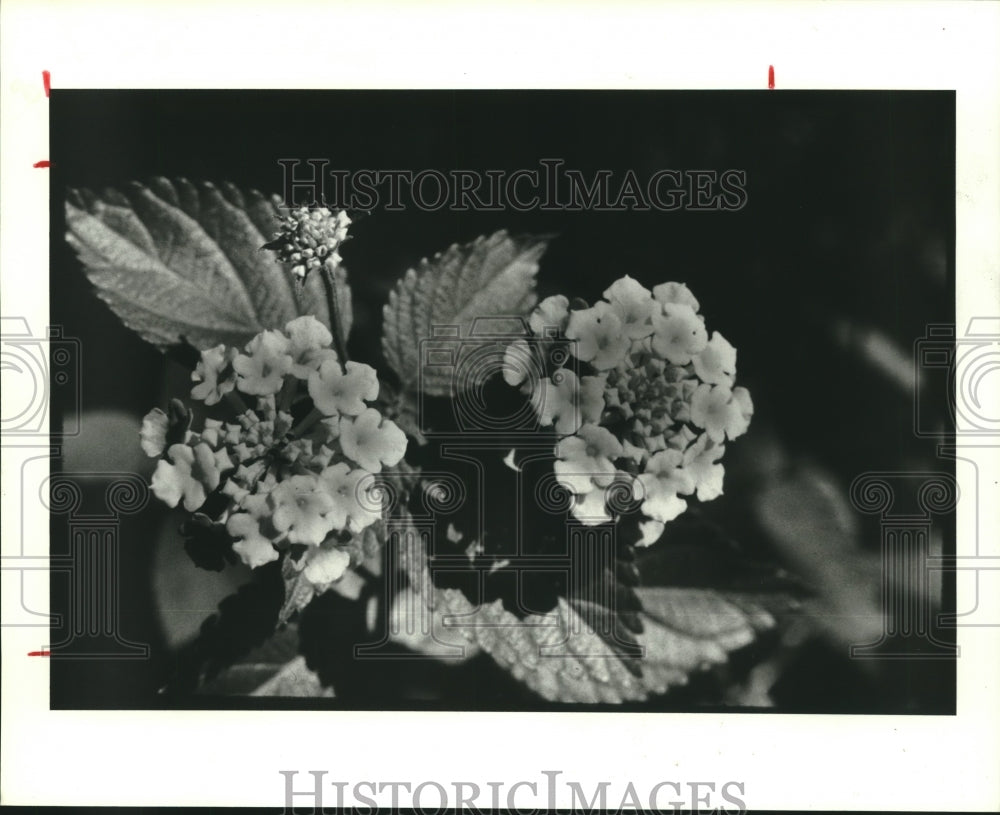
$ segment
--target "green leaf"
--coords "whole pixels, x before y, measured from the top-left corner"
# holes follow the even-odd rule
[[[775,626],[770,612],[743,597],[738,603],[710,589],[685,589],[663,588],[637,590],[643,602],[642,631],[633,637],[642,649],[641,656],[626,656],[590,626],[601,617],[561,598],[555,610],[548,615],[527,615],[522,621],[504,608],[501,600],[475,608],[460,590],[434,588],[419,535],[401,535],[400,564],[407,575],[413,596],[398,599],[394,610],[426,608],[431,614],[431,629],[424,641],[428,653],[454,659],[459,635],[464,638],[471,653],[480,648],[490,654],[496,663],[548,701],[583,703],[617,703],[643,700],[687,683],[690,674],[724,664],[729,653],[752,642],[759,632]],[[422,646],[411,635],[405,643],[415,649]],[[410,631],[415,626],[400,624],[399,630]]]
[[[277,232],[279,198],[268,199],[254,191],[245,196],[232,185],[194,184],[183,179],[172,182],[159,177],[147,185],[133,183],[124,191],[109,190],[99,197],[88,191],[71,192],[66,204],[67,241],[74,248],[98,294],[125,325],[162,350],[186,341],[200,350],[221,343],[241,345],[265,328],[281,328],[297,315],[312,314],[329,326],[330,321],[321,279],[314,273],[297,297],[289,274],[280,266],[272,252],[260,249]],[[347,333],[350,326],[350,289],[341,281],[338,293]]]
[[[282,563],[282,576],[285,587],[285,595],[283,603],[278,615],[278,625],[285,624],[295,614],[309,604],[316,594],[316,588],[312,582],[307,579],[303,570],[297,570],[294,563],[290,557],[286,556]]]
[[[249,653],[238,662],[226,668],[199,689],[199,693],[217,695],[242,695],[276,697],[330,697],[334,695],[332,688],[324,688],[315,673],[306,666],[304,657],[298,655],[298,637],[294,626],[289,626]]]
[[[755,497],[757,519],[777,550],[816,588],[817,594],[805,607],[813,624],[842,647],[877,640],[884,631],[884,614],[879,595],[883,577],[881,556],[863,549],[857,514],[847,497],[847,489],[828,472],[814,466],[800,466],[786,476],[772,479]],[[917,582],[912,591],[928,590]],[[930,603],[933,599],[926,595],[922,601]]]
[[[290,697],[331,697],[335,696],[333,688],[324,687],[316,674],[307,667],[305,657],[297,656],[283,666],[270,678],[249,694],[253,696]]]
[[[275,630],[275,622],[283,601],[284,591],[279,563],[273,562],[254,570],[249,582],[219,603],[218,611],[204,621],[196,637],[179,650],[174,672],[160,692],[170,696],[186,695],[210,683],[229,666],[246,661],[248,655],[271,638]]]
[[[534,288],[539,259],[547,247],[547,238],[535,236],[512,237],[505,231],[500,231],[487,238],[483,237],[463,246],[454,245],[431,260],[424,259],[417,270],[410,269],[397,284],[384,308],[383,349],[387,361],[407,388],[421,387],[430,395],[447,396],[453,393],[452,375],[436,366],[425,366],[421,373],[420,341],[431,338],[436,327],[455,326],[459,338],[467,338],[472,334],[473,322],[478,318],[523,316],[536,304]]]

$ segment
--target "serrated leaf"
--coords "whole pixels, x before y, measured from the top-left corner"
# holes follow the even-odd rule
[[[383,350],[387,361],[407,388],[419,386],[429,395],[447,396],[453,392],[452,375],[436,366],[423,366],[420,357],[421,341],[431,338],[436,327],[453,326],[458,334],[449,340],[469,338],[476,318],[525,315],[537,301],[534,288],[539,259],[547,247],[547,239],[535,236],[512,237],[504,230],[487,237],[481,237],[469,244],[452,246],[429,261],[425,258],[416,269],[410,269],[397,284],[383,310]]]
[[[211,682],[227,668],[242,661],[255,649],[268,642],[274,633],[277,616],[282,603],[284,590],[278,563],[270,563],[253,571],[250,581],[220,603],[217,612],[205,620],[196,638],[182,648],[178,655],[175,672],[161,692],[168,694],[189,693]]]
[[[317,675],[307,667],[305,657],[298,656],[284,665],[269,679],[251,692],[250,696],[289,697],[331,697],[335,696],[333,688],[323,687]]]
[[[505,609],[500,600],[474,607],[460,590],[434,588],[419,535],[401,535],[400,565],[406,573],[414,596],[406,599],[404,604],[421,604],[432,613],[431,633],[427,640],[433,653],[455,649],[443,632],[460,633],[474,648],[486,651],[503,668],[548,701],[586,703],[613,703],[640,701],[685,684],[692,673],[726,663],[729,652],[751,643],[759,632],[775,625],[770,613],[745,601],[738,604],[709,589],[641,589],[645,609],[640,615],[642,632],[633,635],[642,652],[641,656],[626,656],[630,648],[616,648],[587,623],[595,618],[560,598],[554,611],[546,615],[532,614],[521,620]]]
[[[179,344],[183,339],[200,350],[221,343],[241,346],[264,328],[281,328],[297,315],[312,314],[329,327],[330,320],[321,278],[313,273],[297,298],[290,277],[271,252],[260,248],[272,238],[278,227],[278,200],[252,192],[245,196],[230,183],[218,187],[205,181],[197,187],[183,178],[173,182],[158,177],[146,185],[133,183],[125,192],[110,190],[99,197],[85,190],[71,195],[66,204],[67,237],[100,296],[125,325],[162,350]],[[351,321],[350,289],[344,281],[337,283],[345,336]]]
[[[269,697],[330,697],[334,695],[332,688],[324,688],[315,673],[308,669],[302,656],[298,655],[298,635],[294,626],[289,626],[247,654],[244,658],[221,671],[210,681],[199,688],[199,693],[215,695],[243,695]]]

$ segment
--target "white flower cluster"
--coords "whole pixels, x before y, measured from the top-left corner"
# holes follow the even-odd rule
[[[735,386],[736,349],[717,331],[709,338],[697,300],[684,284],[669,282],[649,290],[627,275],[609,286],[602,299],[590,308],[572,309],[567,298],[560,295],[541,301],[528,320],[535,339],[515,341],[506,351],[504,379],[532,398],[541,426],[551,426],[559,436],[554,467],[558,481],[574,495],[572,513],[584,524],[600,524],[614,519],[606,501],[613,484],[627,488],[647,519],[640,526],[643,546],[657,541],[666,523],[685,511],[689,494],[704,502],[722,495],[724,443],[746,433],[754,409],[748,390]],[[540,365],[547,356],[567,360],[545,376],[530,376],[523,360],[532,354]],[[562,347],[578,361],[579,378],[569,366],[569,357],[550,354],[552,347]]]
[[[365,364],[338,361],[329,330],[312,316],[303,316],[289,322],[284,331],[266,330],[254,337],[241,352],[221,345],[204,351],[193,377],[192,397],[210,406],[226,399],[239,405],[239,413],[231,423],[208,418],[199,434],[184,428],[181,441],[170,444],[171,418],[157,407],[145,417],[141,434],[144,452],[160,458],[152,479],[152,491],[164,503],[194,512],[217,490],[226,503],[219,519],[234,542],[233,549],[252,569],[279,558],[279,550],[294,544],[306,545],[305,556],[296,561],[314,584],[328,583],[340,577],[350,562],[344,543],[381,518],[381,500],[371,492],[373,474],[402,460],[407,444],[403,431],[367,404],[378,397],[379,385],[375,370]],[[242,397],[255,397],[255,408],[246,410]],[[292,413],[303,416],[296,424]]]

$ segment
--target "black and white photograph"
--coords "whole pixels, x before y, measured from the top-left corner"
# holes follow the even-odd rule
[[[87,501],[122,501],[114,557],[121,577],[97,638],[53,631],[53,656],[102,647],[123,657],[102,665],[52,659],[53,707],[272,706],[292,696],[295,705],[360,709],[551,710],[564,708],[945,714],[955,711],[955,634],[936,622],[954,607],[953,575],[931,574],[925,562],[954,552],[954,462],[935,456],[947,422],[946,372],[912,366],[914,342],[941,348],[933,326],[954,324],[954,94],[946,92],[768,92],[632,91],[52,92],[52,316],[81,346],[79,401],[54,404],[63,421],[80,421],[53,488],[53,541],[67,540]],[[52,601],[64,600],[70,625],[71,583],[53,574]],[[131,477],[75,479],[75,471],[132,473]],[[902,532],[891,528],[903,505],[912,517]],[[884,579],[883,558],[897,558],[899,571]]]
[[[996,5],[888,3],[700,4],[479,7],[208,3],[197,9],[10,2],[2,13],[2,469],[3,805],[266,806],[272,811],[664,811],[996,809],[999,615],[995,516],[1000,395],[998,262],[1000,70],[985,34],[1000,18]]]

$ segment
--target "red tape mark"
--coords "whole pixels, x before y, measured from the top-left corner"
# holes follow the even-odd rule
[[[775,79],[774,66],[770,64],[768,71],[768,89],[775,89]]]
[[[50,86],[51,75],[48,70],[43,70],[42,75],[44,90],[47,99],[50,95],[51,85]]]
[[[32,166],[35,168],[48,168],[51,166],[51,162],[48,160],[40,160],[42,161],[35,162]]]
[[[51,656],[51,652],[46,650],[39,651],[33,651],[26,654],[30,657],[40,656],[41,657],[47,657]]]

